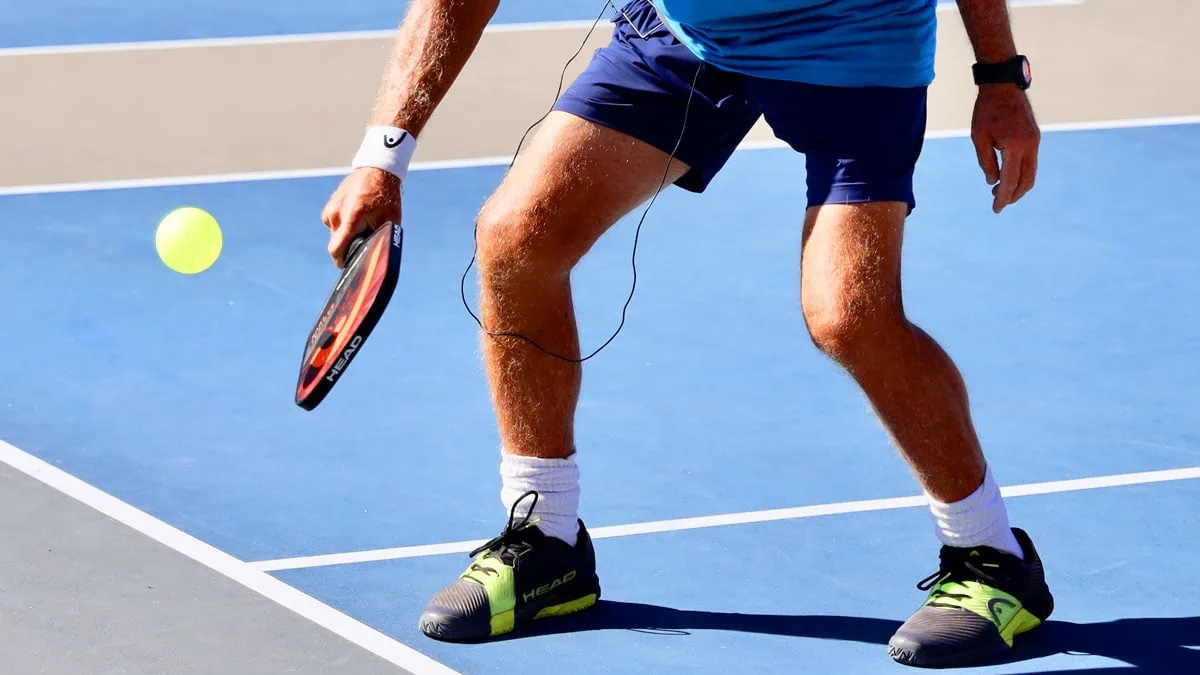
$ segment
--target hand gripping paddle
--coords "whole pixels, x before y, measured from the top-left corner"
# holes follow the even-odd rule
[[[403,229],[399,223],[388,223],[373,232],[360,235],[348,245],[345,267],[308,339],[300,369],[295,398],[297,405],[308,411],[315,409],[345,372],[382,316],[397,284],[401,261]]]

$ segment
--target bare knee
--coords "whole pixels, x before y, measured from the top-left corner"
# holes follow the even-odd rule
[[[811,339],[820,350],[844,367],[855,370],[869,366],[875,360],[890,357],[910,333],[910,325],[904,315],[901,297],[900,256],[906,207],[903,203],[875,202],[855,205],[831,205],[809,211],[806,218],[802,270],[802,307]]]
[[[502,286],[550,280],[567,276],[575,262],[551,235],[553,228],[533,205],[507,202],[493,197],[484,207],[478,216],[477,227],[477,259],[484,286]]]
[[[888,294],[869,294],[860,289],[832,286],[821,288],[805,288],[802,297],[803,314],[810,338],[818,349],[840,365],[851,370],[868,367],[875,360],[884,358],[898,346],[908,332],[910,325],[904,315],[899,297]]]

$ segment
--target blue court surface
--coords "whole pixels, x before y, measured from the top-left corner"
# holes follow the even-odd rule
[[[0,48],[9,48],[159,40],[222,38],[342,31],[387,30],[399,25],[407,4],[407,0],[296,0],[292,2],[248,2],[244,0],[175,0],[171,2],[157,2],[153,0],[48,0],[34,3],[17,0],[0,0]],[[604,0],[502,0],[492,23],[504,24],[532,22],[594,20],[604,7]],[[938,0],[939,4],[952,5],[954,0]],[[611,8],[603,10],[611,16]]]
[[[502,175],[502,166],[414,172],[406,188],[407,245],[400,287],[382,323],[345,379],[316,412],[302,412],[291,400],[303,342],[337,273],[324,254],[326,235],[317,217],[336,177],[0,197],[0,299],[10,340],[0,366],[3,439],[202,540],[249,562],[486,539],[500,530],[498,443],[479,358],[477,329],[459,300],[459,279],[470,256],[472,217]],[[1200,500],[1200,259],[1200,232],[1185,199],[1200,181],[1200,124],[1046,133],[1038,186],[1026,200],[997,218],[967,138],[930,139],[918,172],[918,207],[910,222],[905,264],[906,308],[957,360],[971,389],[976,421],[998,478],[1006,487],[1052,482],[1046,493],[1011,498],[1012,520],[1032,533],[1043,554],[1059,606],[1050,625],[1020,643],[1013,662],[977,670],[988,673],[1200,673],[1196,510]],[[917,486],[850,381],[811,347],[804,332],[797,292],[804,161],[786,149],[740,151],[704,196],[669,189],[650,212],[640,241],[638,291],[622,336],[587,366],[578,426],[584,515],[591,528],[826,504],[917,495]],[[936,569],[936,544],[926,512],[911,502],[869,511],[687,529],[669,522],[656,533],[597,540],[604,602],[533,637],[472,646],[443,645],[420,636],[415,621],[427,598],[461,571],[468,559],[461,553],[340,564],[267,563],[279,579],[464,673],[496,672],[518,662],[527,673],[903,672],[886,655],[887,636],[922,600],[915,582]],[[612,332],[628,289],[633,216],[602,239],[575,276],[585,352]],[[184,203],[209,208],[225,227],[226,253],[210,272],[188,277],[167,271],[153,254],[153,228],[163,214]],[[1057,481],[1112,476],[1108,487]]]

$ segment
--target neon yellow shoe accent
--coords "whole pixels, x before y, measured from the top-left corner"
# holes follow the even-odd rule
[[[1009,647],[1013,646],[1014,637],[1029,631],[1041,624],[1041,620],[1026,610],[1022,608],[1016,614],[1013,618],[999,633]]]
[[[977,615],[991,622],[997,629],[1007,645],[1011,648],[1015,636],[1026,632],[1040,625],[1041,620],[1023,608],[1022,602],[1012,595],[990,586],[975,581],[951,582],[938,584],[930,593],[925,605],[934,605],[938,607],[954,606]]]
[[[490,636],[494,637],[508,633],[514,630],[515,624],[515,611],[512,609],[493,615],[490,622]]]
[[[515,610],[516,600],[515,593],[514,570],[497,557],[488,557],[484,554],[474,560],[460,578],[478,583],[484,587],[492,615],[490,619],[491,635],[495,636],[513,631],[515,621]]]
[[[534,620],[551,617],[557,617],[571,614],[585,610],[595,605],[598,599],[597,595],[593,593],[569,602],[551,606],[542,609],[535,615]]]

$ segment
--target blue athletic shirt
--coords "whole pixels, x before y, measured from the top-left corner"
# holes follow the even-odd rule
[[[933,80],[937,21],[936,10],[937,0],[651,0],[668,29],[698,58],[726,70],[764,78],[794,81],[819,85],[854,87],[877,86],[902,87],[928,86]]]

